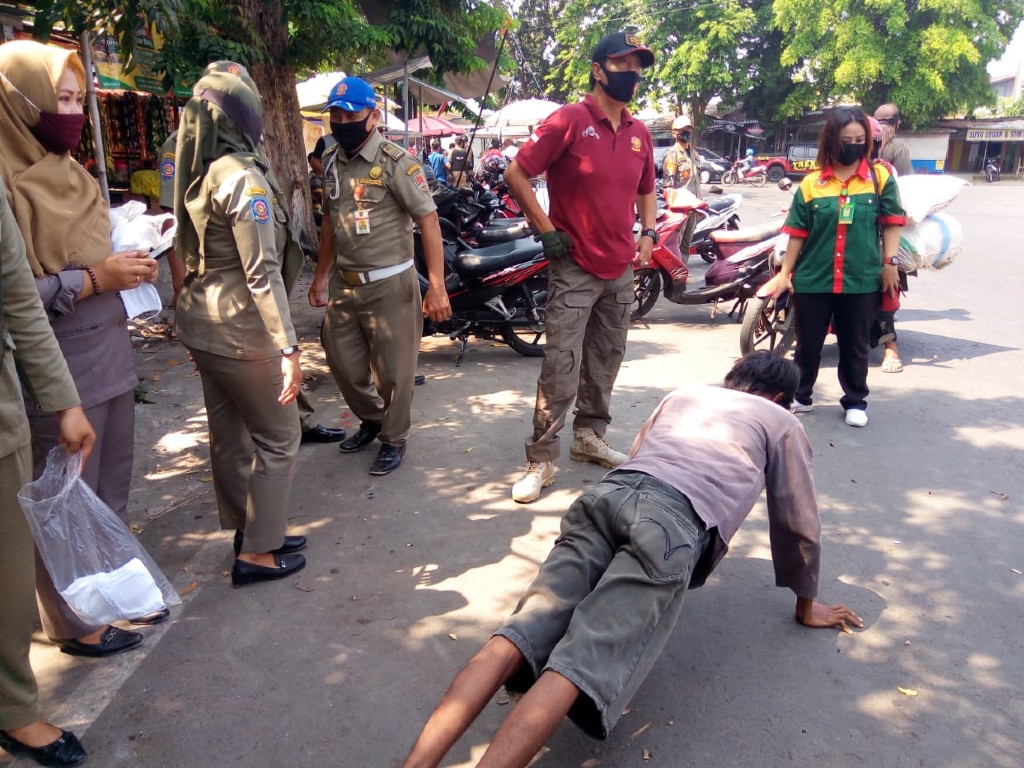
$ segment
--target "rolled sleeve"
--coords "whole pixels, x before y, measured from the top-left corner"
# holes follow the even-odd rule
[[[818,592],[821,546],[821,526],[814,485],[811,447],[802,427],[796,426],[787,432],[779,442],[769,448],[767,466],[765,472],[770,544],[777,586],[790,588],[798,597],[815,598]]]
[[[55,275],[46,275],[35,279],[38,292],[48,316],[69,315],[74,313],[77,300],[83,289],[85,276],[83,271],[77,268],[63,271]]]

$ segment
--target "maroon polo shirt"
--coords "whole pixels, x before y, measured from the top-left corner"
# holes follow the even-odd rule
[[[550,203],[549,217],[556,228],[569,234],[574,244],[572,256],[584,270],[602,279],[618,279],[632,261],[636,252],[633,231],[637,195],[653,193],[655,181],[652,140],[646,126],[623,108],[617,133],[589,93],[580,103],[565,106],[550,115],[535,131],[514,159],[530,177],[546,172]]]

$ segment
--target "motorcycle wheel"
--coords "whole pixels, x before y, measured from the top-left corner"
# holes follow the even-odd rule
[[[710,264],[714,263],[716,261],[716,257],[713,245],[709,240],[700,245],[698,252],[701,258],[705,263]]]
[[[768,178],[766,172],[762,172],[755,175],[752,179],[752,183],[754,187],[759,188],[763,187],[767,182]]]
[[[721,183],[726,186],[731,186],[737,183],[737,176],[735,172],[730,170],[723,174],[721,179]]]
[[[634,301],[630,311],[630,320],[635,321],[645,316],[653,307],[657,300],[661,287],[661,276],[657,269],[651,268],[645,268],[634,271]]]
[[[504,296],[506,306],[514,312],[513,319],[501,325],[500,330],[502,338],[508,346],[521,355],[528,357],[542,357],[544,353],[545,325],[544,320],[544,308],[547,297],[547,276],[545,272],[530,280],[524,285]],[[531,303],[536,306],[540,320],[533,319]]]
[[[748,300],[744,311],[740,334],[740,347],[742,356],[758,350],[768,350],[780,357],[784,357],[793,345],[796,336],[795,317],[791,301],[782,309],[777,309],[775,299],[771,298],[760,298],[755,296]]]

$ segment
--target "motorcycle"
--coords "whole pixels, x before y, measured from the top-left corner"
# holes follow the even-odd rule
[[[451,340],[460,342],[457,366],[461,365],[470,336],[488,340],[500,339],[521,355],[535,357],[543,356],[544,312],[547,296],[547,259],[538,239],[524,237],[478,249],[460,238],[451,239],[443,237],[445,285],[452,311],[452,317],[439,323],[424,319],[422,335],[447,334]],[[414,234],[414,262],[423,295],[429,286],[419,231]]]
[[[515,218],[522,217],[522,210],[509,191],[503,175],[508,165],[508,161],[503,157],[492,156],[482,162],[478,175],[478,179],[482,186],[498,198],[500,205],[495,212],[495,218]]]
[[[742,205],[742,194],[736,193],[722,196],[718,199],[708,200],[705,208],[695,209],[695,214],[698,218],[692,236],[689,250],[690,254],[697,254],[707,263],[713,263],[715,259],[714,249],[710,239],[711,232],[721,229],[735,230],[739,228],[740,220],[737,212]]]
[[[1000,157],[998,156],[991,158],[986,158],[984,165],[984,171],[987,182],[992,183],[1000,180]]]
[[[767,182],[767,167],[762,164],[757,164],[750,167],[744,167],[743,161],[736,161],[733,165],[722,177],[722,184],[729,186],[736,184],[749,183],[756,187],[763,187]]]
[[[693,290],[688,286],[689,270],[678,243],[679,231],[686,219],[682,208],[673,208],[658,221],[659,242],[652,250],[652,266],[636,270],[634,274],[635,299],[630,319],[635,320],[647,314],[654,305],[661,290],[669,301],[680,305],[714,304],[713,317],[720,301],[735,301],[729,315],[743,316],[747,302],[769,278],[771,256],[781,236],[781,222],[770,222],[761,226],[735,230],[715,230],[709,234],[710,248],[716,259],[704,275],[705,286]]]

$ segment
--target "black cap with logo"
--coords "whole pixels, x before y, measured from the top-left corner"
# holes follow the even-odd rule
[[[615,32],[607,35],[600,40],[593,50],[591,58],[592,62],[598,62],[608,58],[618,58],[635,53],[639,56],[641,67],[647,68],[653,65],[655,60],[654,53],[642,43],[638,36],[621,32]]]

